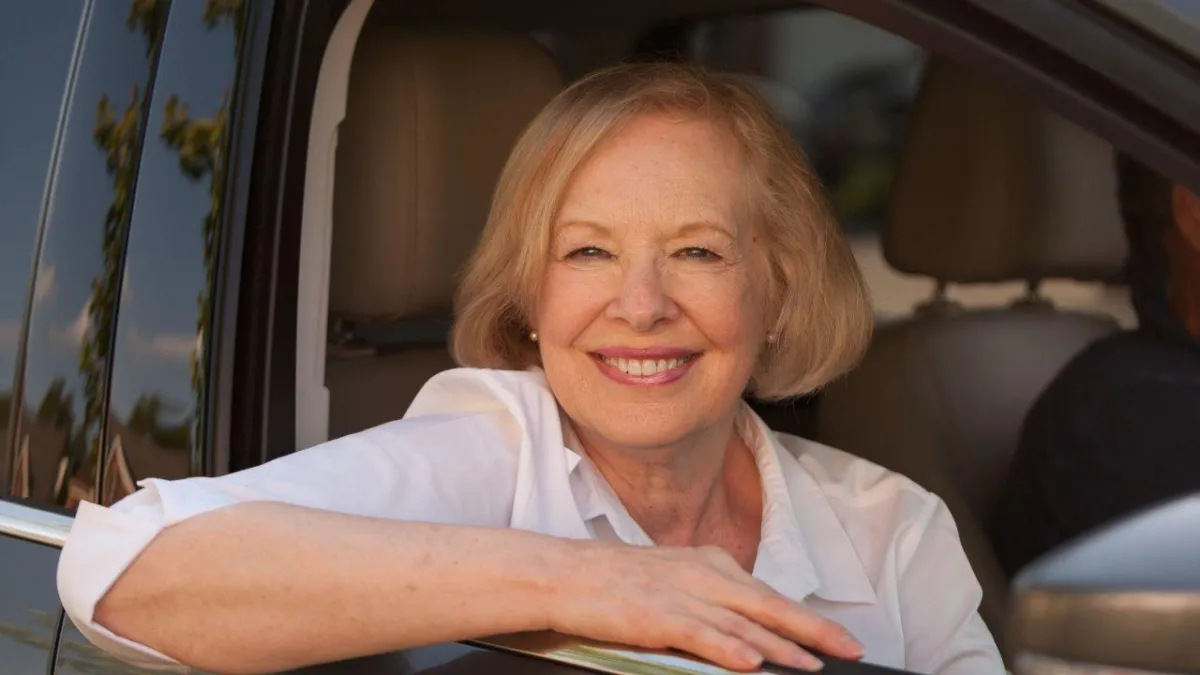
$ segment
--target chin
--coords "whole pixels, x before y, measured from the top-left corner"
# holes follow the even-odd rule
[[[711,425],[711,421],[696,417],[694,408],[676,405],[642,404],[612,406],[593,406],[577,419],[578,423],[598,434],[608,442],[621,447],[633,449],[651,449],[674,445],[700,430]]]
[[[685,437],[686,433],[668,433],[662,429],[628,430],[595,429],[608,442],[621,448],[634,449],[652,449],[666,447],[676,444]]]

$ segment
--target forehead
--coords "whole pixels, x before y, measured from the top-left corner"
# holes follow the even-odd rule
[[[616,219],[618,225],[630,220],[710,220],[732,224],[741,188],[741,154],[731,133],[707,120],[657,114],[635,118],[598,145],[576,171],[565,193],[558,223],[580,220],[603,223]]]

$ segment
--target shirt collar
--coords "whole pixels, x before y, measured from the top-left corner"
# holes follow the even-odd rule
[[[764,565],[763,574],[759,576],[756,562],[756,575],[794,600],[811,593],[825,600],[836,602],[872,603],[876,601],[875,591],[849,536],[817,480],[778,440],[776,434],[746,405],[743,416],[743,431],[754,450],[764,488],[764,516],[760,560]],[[797,569],[811,575],[805,594]],[[797,592],[791,594],[785,589],[793,584]]]
[[[580,514],[585,523],[603,517],[608,517],[610,521],[617,520],[619,515],[614,508],[615,504],[619,505],[619,500],[595,468],[586,458],[581,442],[565,415],[563,415],[563,443],[567,458],[568,475]]]
[[[777,439],[775,433],[746,405],[739,421],[739,432],[754,454],[763,488],[764,506],[761,538],[754,569],[755,576],[786,596],[798,601],[813,594],[827,601],[873,603],[876,599],[874,589],[845,530],[817,481]],[[564,415],[563,440],[569,475],[580,513],[585,522],[604,517],[615,532],[627,543],[644,545],[651,542],[629,515],[595,468],[585,458],[577,437]]]

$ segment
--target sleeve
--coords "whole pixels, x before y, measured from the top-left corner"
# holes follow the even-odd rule
[[[511,515],[520,443],[519,428],[511,416],[500,413],[472,412],[430,415],[397,421],[296,453],[255,468],[217,478],[192,478],[174,481],[150,479],[139,482],[141,489],[109,508],[82,502],[58,563],[57,582],[63,607],[77,627],[95,645],[133,664],[150,668],[179,667],[171,658],[115,634],[92,621],[96,604],[160,531],[194,516],[239,503],[258,501],[281,502],[353,515],[482,526],[507,526]]]
[[[951,514],[940,499],[929,494],[927,507],[902,536],[898,553],[898,584],[900,613],[905,639],[906,667],[916,672],[934,675],[1003,675],[1005,670],[1001,656],[993,638],[978,612],[982,591],[961,545]]]

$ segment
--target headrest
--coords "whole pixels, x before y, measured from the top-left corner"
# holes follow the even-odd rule
[[[495,183],[520,132],[564,84],[550,56],[533,40],[525,36],[479,30],[436,28],[419,29],[386,21],[368,22],[359,38],[351,67],[346,117],[339,130],[335,179],[330,301],[330,315],[358,321],[385,320],[449,313],[459,269],[465,263],[485,224]]]
[[[972,283],[1061,278],[1085,281],[1119,281],[1127,250],[1118,204],[1112,146],[1029,100],[944,59],[931,58],[909,117],[906,142],[895,176],[890,214],[883,232],[883,251],[888,264],[902,272],[930,276],[945,282]]]

